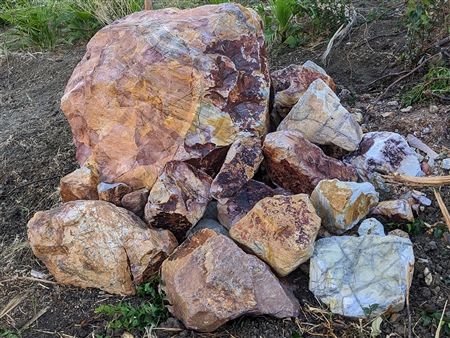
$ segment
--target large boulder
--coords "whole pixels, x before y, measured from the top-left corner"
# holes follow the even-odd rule
[[[47,267],[58,283],[67,284],[83,287],[96,287],[113,294],[131,295],[135,293],[135,286],[146,281],[157,273],[162,262],[175,248],[178,244],[173,234],[165,230],[148,229],[145,223],[135,215],[124,209],[103,201],[80,201],[68,202],[61,206],[51,210],[36,213],[28,224],[28,239],[34,253]]]
[[[204,229],[195,233],[179,246],[175,252],[164,262],[161,268],[161,277],[166,284],[163,288],[170,303],[169,311],[189,329],[197,330],[203,332],[212,332],[226,322],[245,314],[256,315],[268,314],[278,318],[295,317],[299,314],[299,303],[291,291],[283,287],[267,265],[254,256],[246,253],[241,249],[229,238],[210,229]]]
[[[77,150],[75,154],[80,165],[89,164],[98,171],[102,182],[109,183],[123,182],[135,189],[143,187],[151,188],[165,164],[172,160],[183,160],[201,159],[215,150],[228,146],[243,136],[262,136],[267,132],[269,120],[268,111],[270,83],[262,23],[256,12],[236,4],[227,3],[222,5],[206,6],[186,10],[166,9],[134,13],[100,30],[89,42],[85,56],[75,69],[68,83],[60,105],[71,126]]]

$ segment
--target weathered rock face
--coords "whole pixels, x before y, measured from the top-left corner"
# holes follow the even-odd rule
[[[122,183],[109,184],[101,182],[97,187],[99,199],[105,201],[115,204],[117,206],[123,206],[121,201],[124,196],[132,192],[132,188],[127,185]]]
[[[262,22],[256,12],[235,4],[227,3],[215,6],[205,6],[186,10],[166,9],[134,13],[100,30],[89,42],[86,54],[75,70],[67,85],[61,106],[72,128],[77,149],[77,159],[80,165],[89,163],[99,170],[101,182],[112,183],[121,182],[129,185],[134,189],[152,186],[164,165],[170,160],[185,160],[202,157],[217,147],[229,145],[240,137],[255,135],[261,137],[266,133],[268,126],[269,79]]]
[[[273,182],[282,187],[291,191],[296,194],[301,193],[311,194],[316,185],[323,179],[331,179],[335,178],[341,181],[356,181],[358,177],[355,169],[333,158],[326,156],[321,149],[304,138],[301,133],[294,131],[276,131],[278,132],[269,133],[265,138],[263,145],[263,151],[268,174]]]
[[[97,189],[97,185],[101,182],[99,178],[93,171],[86,167],[82,167],[67,175],[60,179],[60,191],[61,197],[63,202],[67,202],[77,200],[86,200],[97,199],[99,198]]]
[[[330,87],[323,81],[319,78],[311,83],[309,87],[278,127],[277,131],[284,130],[292,130],[301,132],[306,139],[313,143],[323,145],[334,145],[346,150],[351,151],[356,150],[362,138],[362,131],[359,125],[351,114],[340,104],[340,100]]]
[[[148,201],[149,191],[148,189],[141,189],[124,195],[121,201],[122,206],[133,213],[142,218],[144,214],[144,209],[147,202]]]
[[[321,220],[316,214],[307,194],[296,194],[298,195],[268,197],[258,202],[252,210],[232,227],[229,233],[232,239],[267,263],[281,276],[286,276],[300,265],[309,259],[312,254],[315,240],[321,224]]]
[[[209,176],[192,166],[180,161],[172,161],[167,163],[164,168],[163,172],[154,185],[149,194],[148,202],[145,207],[144,214],[145,221],[153,227],[167,229],[171,231],[177,238],[181,242],[185,237],[189,230],[201,219],[211,199],[210,192],[210,188],[212,180]]]
[[[274,102],[274,107],[281,118],[285,118],[291,109],[305,93],[312,82],[319,78],[323,80],[334,92],[335,88],[335,85],[332,79],[327,75],[319,72],[307,66],[291,65],[283,69],[272,72],[270,76],[273,84],[275,93]]]
[[[368,214],[371,209],[377,205],[378,201],[378,195],[371,183],[341,182],[335,179],[333,180],[321,180],[314,190],[311,195],[311,200],[316,210],[319,217],[321,217],[323,226],[330,231],[337,234],[341,234],[352,228],[362,219]]]
[[[299,303],[292,293],[283,288],[268,266],[254,256],[244,253],[231,239],[212,230],[204,229],[197,232],[180,245],[177,249],[163,264],[161,270],[161,277],[165,282],[164,290],[168,301],[170,302],[169,311],[188,328],[204,332],[211,332],[229,320],[233,319],[245,314],[259,315],[264,314],[272,315],[278,318],[289,317],[296,317],[299,313]]]
[[[146,281],[157,273],[162,262],[175,248],[178,244],[174,236],[169,231],[148,229],[144,222],[123,208],[119,208],[110,203],[102,201],[72,201],[49,211],[39,212],[28,222],[28,239],[34,253],[46,266],[59,283],[85,287],[97,287],[114,294],[131,295],[135,293],[134,285],[138,285]]]
[[[405,139],[401,135],[391,132],[370,132],[365,134],[357,150],[344,157],[344,162],[348,163],[354,166],[362,180],[368,181],[373,173],[377,171],[392,173],[396,172],[412,176],[423,176],[420,164],[414,151],[409,146]]]
[[[367,318],[364,309],[374,304],[379,305],[371,314],[373,317],[388,312],[396,312],[403,309],[406,297],[406,290],[411,284],[414,265],[414,255],[411,240],[395,236],[366,236],[360,237],[336,236],[321,239],[316,242],[313,255],[310,261],[310,282],[309,287],[316,297],[329,306],[331,312],[352,317]]]
[[[250,180],[231,198],[225,203],[218,203],[217,205],[218,219],[222,225],[229,229],[240,219],[246,215],[256,204],[259,201],[266,197],[271,197],[277,195],[290,195],[293,193],[281,188],[274,189],[261,182],[253,180]]]
[[[253,177],[263,159],[261,139],[256,137],[245,137],[234,142],[231,146],[228,152],[225,160],[220,171],[213,181],[211,187],[211,195],[215,198],[223,203],[226,203],[227,199],[232,197],[239,189]]]
[[[391,200],[383,201],[379,202],[377,206],[370,213],[375,216],[380,216],[387,221],[402,222],[408,221],[409,222],[414,222],[414,217],[412,209],[410,205],[407,200],[403,199],[397,200]]]

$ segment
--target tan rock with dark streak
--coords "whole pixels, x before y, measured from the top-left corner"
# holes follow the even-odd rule
[[[211,187],[211,195],[218,200],[225,203],[227,199],[232,197],[239,189],[253,177],[263,159],[261,140],[260,138],[252,137],[245,137],[234,142],[231,146],[228,152],[225,160],[220,171],[213,181]]]
[[[372,215],[381,217],[387,221],[400,222],[414,222],[414,217],[412,209],[410,205],[406,199],[401,199],[397,200],[388,200],[379,202],[375,208],[371,212]]]
[[[275,93],[274,106],[277,112],[281,118],[284,118],[303,95],[305,93],[312,82],[319,78],[323,80],[334,92],[335,90],[335,85],[331,77],[314,70],[307,66],[294,65],[293,64],[283,69],[272,72],[270,76],[273,84]]]
[[[321,219],[316,215],[314,207],[306,194],[296,194],[298,195],[268,197],[258,202],[255,207],[251,210],[232,227],[229,233],[230,237],[250,252],[254,254],[267,263],[281,276],[286,276],[311,257],[314,247],[314,243],[321,224]]]
[[[69,81],[60,105],[71,126],[77,148],[76,156],[80,166],[89,163],[99,171],[101,181],[109,183],[123,182],[136,190],[143,187],[151,188],[167,162],[174,160],[202,159],[217,148],[228,146],[239,138],[254,135],[261,138],[268,130],[269,77],[262,23],[256,11],[231,3],[199,7],[185,10],[165,9],[134,13],[103,28],[89,42],[85,56],[75,69]]]
[[[61,178],[60,183],[60,191],[61,197],[63,202],[67,202],[77,200],[95,200],[99,198],[97,188],[97,186],[100,182],[100,178],[87,167],[83,167]]]
[[[301,133],[294,131],[278,131],[268,134],[265,138],[263,145],[263,150],[267,171],[272,181],[278,185],[291,191],[296,194],[301,193],[311,194],[316,185],[323,179],[331,179],[335,178],[341,181],[356,181],[358,176],[354,168],[336,159],[326,156],[321,149],[304,138]]]
[[[220,223],[224,226],[229,229],[239,220],[247,214],[255,205],[259,201],[266,197],[271,197],[277,195],[290,195],[293,193],[281,188],[274,189],[263,183],[255,180],[250,180],[231,198],[225,203],[217,203],[217,216]]]
[[[189,231],[202,217],[211,199],[210,192],[210,188],[212,180],[209,176],[192,166],[180,161],[170,161],[164,168],[163,172],[154,185],[149,194],[148,202],[145,207],[145,221],[153,227],[167,229],[171,231],[177,238],[181,242]]]
[[[157,273],[162,262],[177,246],[177,242],[174,236],[169,231],[149,229],[143,221],[126,210],[104,201],[73,201],[51,210],[36,213],[28,224],[28,239],[34,253],[47,267],[58,283],[85,287],[95,287],[115,294],[130,295],[135,294],[135,286],[145,282]]]
[[[99,199],[105,201],[112,203],[118,206],[123,206],[121,201],[124,196],[132,192],[132,188],[127,185],[122,183],[109,184],[101,182],[97,187]]]
[[[189,329],[205,332],[212,332],[226,322],[242,315],[271,315],[278,318],[295,317],[299,314],[299,304],[292,292],[284,288],[266,265],[256,257],[245,253],[229,238],[209,229],[204,229],[195,233],[184,242],[177,249],[163,264],[161,268],[161,277],[165,282],[164,290],[168,301],[170,302],[169,311]]]

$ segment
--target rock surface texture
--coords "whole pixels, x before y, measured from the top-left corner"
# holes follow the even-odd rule
[[[365,181],[369,181],[373,173],[378,170],[387,173],[392,173],[396,172],[411,176],[423,176],[420,163],[415,153],[410,147],[404,138],[399,134],[391,132],[370,132],[365,134],[357,150],[344,157],[344,162],[348,163],[354,166],[358,172],[359,176]]]
[[[177,238],[180,243],[189,231],[202,217],[211,199],[210,190],[212,179],[207,175],[189,164],[179,161],[171,161],[166,164],[163,172],[152,188],[149,194],[148,202],[145,207],[144,214],[145,221],[153,227],[167,229],[171,231]]]
[[[211,332],[226,322],[245,314],[258,315],[265,314],[272,315],[278,318],[293,317],[299,315],[299,303],[292,293],[283,288],[278,280],[267,265],[254,256],[245,253],[229,238],[209,229],[204,229],[197,232],[180,245],[177,249],[163,264],[161,270],[161,277],[165,282],[164,290],[167,298],[171,305],[168,310],[188,328],[204,332]]]
[[[311,83],[311,84],[283,121],[279,125],[277,130],[292,130],[301,132],[306,139],[313,143],[323,145],[334,145],[348,151],[356,150],[363,136],[361,128],[352,115],[342,106],[338,97],[328,85],[320,78]]]
[[[292,64],[286,68],[272,72],[270,76],[272,81],[275,93],[274,102],[274,107],[281,118],[285,118],[291,109],[298,101],[307,90],[312,82],[319,78],[323,80],[334,92],[335,88],[335,85],[331,77],[315,70],[307,66],[301,66]]]
[[[254,254],[267,263],[281,276],[286,276],[300,265],[308,260],[312,254],[315,240],[321,224],[321,220],[317,215],[308,195],[304,194],[268,197],[258,202],[251,210],[232,227],[229,233],[230,237],[243,247],[246,251]]]
[[[89,42],[85,56],[75,69],[69,81],[60,105],[71,126],[77,148],[76,156],[80,166],[88,163],[98,170],[101,182],[110,183],[122,182],[135,189],[144,187],[151,188],[167,161],[201,158],[216,148],[229,145],[239,138],[252,135],[260,137],[267,133],[268,123],[269,76],[262,23],[256,12],[235,4],[228,3],[214,6],[205,6],[186,10],[166,9],[134,13],[103,28]]]
[[[409,239],[389,235],[383,237],[375,236],[351,237],[347,236],[324,238],[317,241],[310,262],[310,282],[309,287],[316,297],[329,306],[332,312],[350,317],[367,318],[364,308],[368,308],[375,303],[379,305],[370,315],[375,316],[388,312],[396,312],[403,309],[406,297],[406,290],[411,285],[414,263],[413,245]]]
[[[230,148],[220,171],[214,179],[211,185],[211,195],[216,199],[224,203],[230,198],[246,183],[252,178],[263,160],[261,139],[256,137],[245,137],[234,142]]]
[[[358,176],[354,168],[346,165],[336,159],[326,156],[321,149],[304,138],[300,132],[294,131],[279,131],[267,134],[263,144],[263,151],[268,174],[274,183],[297,194],[302,193],[311,194],[314,189],[319,182],[324,179],[331,179],[335,178],[341,181],[356,181]]]
[[[49,211],[39,212],[28,222],[28,239],[34,253],[47,267],[59,284],[68,284],[83,287],[96,287],[115,294],[130,295],[135,294],[135,286],[146,281],[157,273],[162,263],[178,244],[173,234],[168,231],[148,229],[144,222],[123,208],[119,208],[110,203],[102,201],[72,201]]]
[[[400,222],[414,222],[414,215],[411,206],[406,199],[400,199],[398,200],[391,200],[383,201],[379,202],[377,206],[372,210],[371,214],[375,216],[379,216],[387,221]]]
[[[277,195],[292,195],[292,193],[284,189],[280,188],[274,189],[259,181],[254,180],[250,180],[231,198],[225,203],[217,203],[217,210],[218,214],[217,217],[220,223],[229,229],[239,220],[247,214],[256,204],[259,201],[266,197],[271,197]]]
[[[330,231],[337,234],[341,234],[352,228],[362,219],[368,214],[371,209],[377,205],[378,201],[378,195],[371,183],[342,182],[335,179],[333,180],[322,180],[315,188],[311,195],[311,200],[316,210],[319,217],[321,217],[323,226]]]

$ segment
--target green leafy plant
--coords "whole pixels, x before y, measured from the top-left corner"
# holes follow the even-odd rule
[[[68,6],[65,19],[66,23],[65,30],[67,34],[67,41],[71,43],[76,40],[87,40],[91,38],[103,25],[93,16],[93,14],[78,8],[74,6]]]
[[[441,331],[445,333],[450,334],[450,318],[447,317],[442,315],[442,311],[421,311],[421,316],[423,323],[424,326],[434,326],[437,328],[442,318]]]
[[[164,299],[165,293],[159,289],[159,285],[164,283],[159,279],[155,279],[137,288],[137,293],[139,297],[146,298],[139,306],[121,302],[116,305],[102,305],[95,309],[96,313],[113,318],[108,322],[108,327],[114,329],[118,328],[143,330],[147,327],[151,326],[156,327],[161,322],[167,319],[169,314],[165,306],[170,304]]]
[[[21,338],[21,335],[19,331],[17,330],[8,330],[0,326],[0,337],[9,338]]]
[[[379,306],[379,304],[375,303],[373,304],[372,304],[368,307],[362,307],[363,311],[367,318],[370,318],[374,310],[375,311]]]
[[[450,33],[450,3],[446,0],[408,0],[408,6],[406,12],[406,27],[408,28],[407,39],[407,58],[413,63],[417,63],[422,53],[428,49],[430,44],[441,39]]]
[[[422,102],[426,101],[436,95],[445,96],[450,95],[450,68],[443,66],[439,66],[431,67],[427,74],[424,76],[423,81],[412,88],[404,97],[402,101],[402,106],[407,106],[415,103]]]
[[[407,232],[414,235],[418,235],[423,232],[424,229],[428,229],[426,224],[423,220],[419,219],[418,219],[411,223],[396,223],[390,222],[392,223],[387,223],[387,226],[391,228],[398,228]]]
[[[293,331],[291,337],[292,338],[302,338],[303,336],[299,333],[297,331]]]

